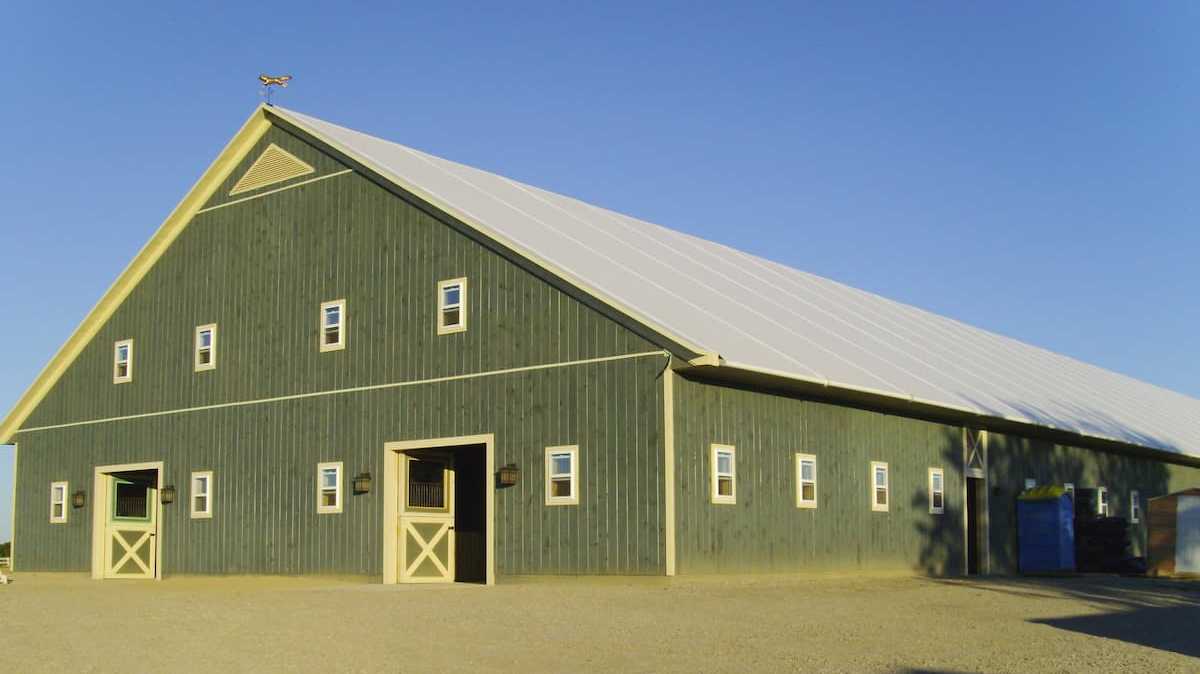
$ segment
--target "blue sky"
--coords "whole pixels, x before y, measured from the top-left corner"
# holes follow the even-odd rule
[[[12,325],[0,332],[0,406],[6,411],[260,100],[254,78],[260,71],[292,73],[296,80],[277,100],[285,106],[740,248],[1199,397],[1200,284],[1196,186],[1200,157],[1200,62],[1196,40],[1200,8],[1193,4],[993,3],[731,4],[727,8],[607,3],[594,7],[487,3],[436,7],[339,3],[321,11],[296,5],[192,3],[123,9],[113,4],[69,9],[53,2],[7,6],[0,34],[0,115],[5,160],[0,163],[0,297]],[[9,536],[12,450],[0,447],[0,541]]]

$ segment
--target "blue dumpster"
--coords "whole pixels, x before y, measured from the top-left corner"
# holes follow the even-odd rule
[[[1059,486],[1043,486],[1024,491],[1018,496],[1017,507],[1018,545],[1019,568],[1022,573],[1040,573],[1069,572],[1075,570],[1074,522],[1073,501],[1066,490]]]

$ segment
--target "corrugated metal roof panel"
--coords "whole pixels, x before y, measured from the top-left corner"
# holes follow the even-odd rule
[[[863,389],[1154,448],[1200,457],[1200,401],[1192,398],[739,251],[291,111],[273,107],[272,112],[321,137],[406,187],[537,260],[549,263],[626,308],[636,317],[723,357],[728,365],[826,381],[833,385]]]

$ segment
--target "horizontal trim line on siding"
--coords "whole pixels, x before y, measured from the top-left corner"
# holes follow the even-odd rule
[[[305,180],[258,194],[229,201],[221,204],[201,209],[196,212],[198,214],[238,204],[247,201],[267,196],[280,192],[315,182],[335,177],[349,173],[353,173],[353,169],[345,169],[343,170]]]
[[[153,412],[21,429],[15,432],[19,434],[128,420],[227,408],[247,406],[292,400],[397,388],[510,374],[524,372],[582,365],[653,356],[669,356],[667,351],[651,351],[637,353],[502,369],[484,372],[355,387],[217,404]]]

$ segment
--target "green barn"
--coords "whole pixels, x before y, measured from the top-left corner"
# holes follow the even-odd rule
[[[1148,498],[1200,485],[1200,401],[741,252],[277,107],[259,107],[0,424],[0,442],[17,444],[13,565],[16,570],[90,572],[93,578],[158,578],[172,574],[358,574],[386,582],[482,582],[513,574],[646,574],[888,569],[938,574],[1007,573],[1016,570],[1015,496],[1029,484],[1069,484],[1080,507],[1130,518],[1136,553],[1146,549],[1143,509]]]

